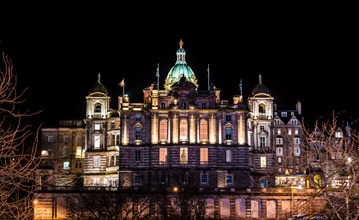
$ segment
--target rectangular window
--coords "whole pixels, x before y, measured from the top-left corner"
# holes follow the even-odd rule
[[[294,150],[294,156],[300,156],[300,148],[299,147],[295,147]]]
[[[94,149],[99,149],[100,147],[100,138],[101,140],[100,135],[95,135],[94,138]]]
[[[229,123],[233,120],[232,119],[231,115],[225,115],[225,121]]]
[[[277,132],[278,135],[281,135],[281,129],[278,129]]]
[[[226,180],[226,185],[232,185],[233,183],[233,174],[226,174],[226,178],[225,176]]]
[[[300,143],[300,138],[294,138],[294,141],[295,145],[299,145]]]
[[[265,129],[264,125],[260,125],[260,131],[264,131]]]
[[[298,135],[299,133],[298,129],[295,129],[295,135]]]
[[[82,147],[81,146],[77,146],[76,149],[76,157],[81,157],[82,155]]]
[[[288,135],[292,135],[292,129],[288,129]]]
[[[183,109],[187,109],[187,102],[182,101],[180,104],[180,108]]]
[[[95,124],[95,130],[100,130],[101,127],[100,124]]]
[[[113,120],[111,123],[111,130],[115,129],[115,122]]]
[[[266,137],[260,137],[260,147],[265,147]]]
[[[182,184],[187,184],[188,182],[188,177],[187,173],[185,173],[181,175],[181,180]]]
[[[110,159],[109,163],[110,161],[109,166],[115,166],[116,165],[115,162],[115,155],[112,155],[108,158]]]
[[[136,122],[140,122],[141,120],[141,114],[136,114],[135,116],[135,120]]]
[[[159,151],[159,163],[162,164],[166,164],[167,162],[167,148],[160,148]]]
[[[283,148],[281,147],[277,147],[276,150],[276,154],[279,155],[283,155]]]
[[[139,175],[135,175],[134,178],[134,185],[141,185],[142,181],[142,177]]]
[[[267,180],[265,179],[261,179],[260,182],[260,187],[262,188],[266,188],[267,186]]]
[[[69,161],[65,161],[63,164],[63,169],[66,170],[70,169],[70,162]]]
[[[200,148],[200,164],[208,164],[208,148]]]
[[[200,183],[203,184],[208,184],[208,174],[202,173],[200,177]]]
[[[116,145],[120,145],[120,135],[118,134],[116,134]]]
[[[141,128],[135,128],[135,140],[141,140]]]
[[[278,163],[282,163],[282,157],[277,157],[277,161]]]
[[[54,141],[54,136],[50,135],[48,137],[48,142],[50,142],[50,143]]]
[[[82,135],[80,135],[76,137],[77,141],[76,139],[77,142],[77,145],[82,145]]]
[[[188,164],[188,148],[180,148],[180,164]]]
[[[167,178],[166,174],[161,174],[160,177],[160,182],[161,184],[165,184],[167,182]]]
[[[260,164],[261,168],[266,168],[267,166],[266,161],[266,157],[265,156],[261,156],[260,159]]]
[[[208,108],[207,107],[207,103],[206,102],[202,102],[201,104],[201,108],[204,109]]]
[[[94,156],[93,159],[94,160],[93,163],[94,168],[96,168],[100,167],[100,156]]]
[[[160,107],[161,109],[165,109],[166,107],[166,103],[164,102],[162,102]]]
[[[227,140],[231,140],[232,129],[230,128],[225,128],[225,139]]]
[[[283,143],[283,138],[276,138],[276,145],[282,145]]]
[[[226,150],[226,162],[232,162],[232,150]]]
[[[141,151],[140,150],[136,150],[135,153],[135,162],[140,162],[141,160]]]
[[[69,143],[69,139],[70,139],[69,135],[64,135],[64,143],[68,144]]]

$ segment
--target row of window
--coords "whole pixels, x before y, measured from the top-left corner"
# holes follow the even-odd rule
[[[80,135],[76,137],[76,141],[77,145],[82,145],[83,138],[82,135]],[[63,143],[68,144],[69,144],[70,140],[70,135],[64,135],[63,138]],[[49,143],[53,143],[54,141],[54,135],[49,135],[47,138],[47,142]]]

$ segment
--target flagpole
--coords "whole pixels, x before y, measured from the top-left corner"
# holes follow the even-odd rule
[[[207,73],[208,71],[208,92],[210,89],[210,71],[209,67],[210,69],[210,64],[208,64]]]
[[[156,75],[157,79],[157,89],[159,92],[159,64],[158,62],[157,67]]]

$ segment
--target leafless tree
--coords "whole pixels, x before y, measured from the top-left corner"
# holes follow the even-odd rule
[[[69,216],[75,219],[95,219],[99,220],[106,219],[122,219],[120,220],[129,219],[149,219],[149,213],[150,197],[147,193],[139,192],[112,191],[105,188],[104,189],[85,191],[66,197],[66,208],[69,212]]]
[[[359,217],[359,154],[359,138],[358,133],[345,124],[337,123],[338,116],[333,113],[333,118],[326,121],[317,121],[312,129],[305,129],[305,134],[306,146],[308,149],[308,163],[310,167],[310,184],[317,189],[318,195],[323,197],[326,202],[325,206],[326,208],[322,213],[331,219],[358,219]]]
[[[21,107],[25,100],[24,96],[26,89],[21,92],[18,91],[17,84],[17,78],[13,71],[13,65],[11,59],[4,53],[2,53],[2,62],[0,64],[0,183],[0,219],[30,219],[33,212],[32,196],[34,191],[34,172],[39,162],[36,156],[37,139],[39,130],[24,123],[24,118],[32,116],[39,112],[31,113],[27,110],[22,111]]]

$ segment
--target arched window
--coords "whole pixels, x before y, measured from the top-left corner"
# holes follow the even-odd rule
[[[95,108],[94,112],[97,113],[101,113],[101,105],[102,104],[98,103],[95,105]]]
[[[259,103],[259,113],[266,113],[266,108],[265,104],[261,103],[260,105]]]
[[[159,128],[160,134],[159,133],[160,138],[160,141],[167,141],[167,120],[161,120],[160,123],[160,130]]]
[[[208,139],[208,124],[206,120],[201,120],[200,123],[200,141],[207,141]]]
[[[187,121],[183,119],[183,120],[180,121],[180,141],[187,141],[188,137],[188,128]]]

